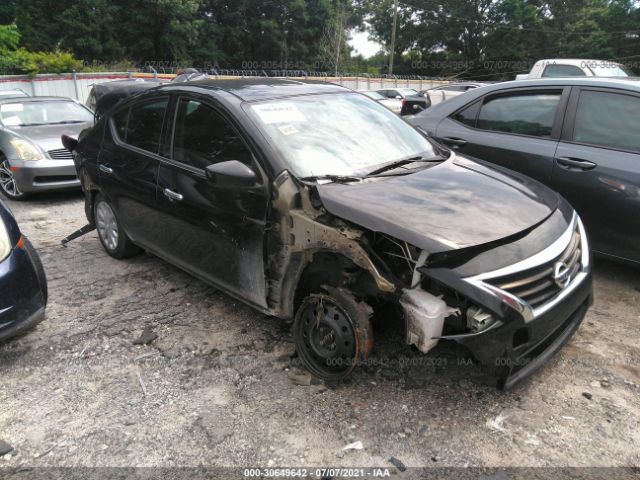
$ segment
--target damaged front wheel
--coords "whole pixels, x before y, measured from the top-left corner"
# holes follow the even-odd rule
[[[297,312],[294,324],[294,337],[298,354],[304,365],[312,374],[321,379],[333,381],[339,380],[347,376],[359,362],[367,358],[373,344],[372,328],[370,320],[371,308],[363,302],[359,302],[347,291],[326,287],[327,294],[311,294],[304,299]]]

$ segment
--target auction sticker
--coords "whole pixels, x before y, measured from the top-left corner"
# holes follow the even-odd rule
[[[251,106],[252,108],[264,124],[292,123],[297,122],[303,122],[307,120],[302,113],[298,109],[296,105],[290,102],[278,102]]]

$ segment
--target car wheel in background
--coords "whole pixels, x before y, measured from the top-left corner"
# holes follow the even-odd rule
[[[346,377],[360,361],[366,359],[373,344],[373,338],[370,317],[370,308],[365,304],[359,302],[348,292],[323,286],[328,293],[311,294],[304,299],[297,311],[294,322],[293,331],[297,352],[304,366],[314,375],[323,380],[336,381]]]
[[[100,240],[106,252],[111,256],[118,259],[130,257],[136,254],[140,251],[139,247],[133,244],[126,234],[115,214],[114,210],[104,196],[97,195],[94,205],[94,219]]]
[[[28,196],[21,192],[18,186],[13,172],[6,157],[0,153],[0,189],[7,198],[14,200],[22,200]]]

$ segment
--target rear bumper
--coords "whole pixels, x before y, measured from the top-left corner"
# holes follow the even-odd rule
[[[76,188],[80,186],[80,182],[77,177],[75,166],[72,160],[50,160],[28,161],[19,161],[11,160],[10,165],[17,170],[14,171],[14,177],[21,192],[26,193],[50,190]]]
[[[36,268],[25,250],[18,248],[14,248],[9,257],[0,263],[0,341],[5,340],[31,328],[44,319],[45,305],[45,297],[36,272]]]

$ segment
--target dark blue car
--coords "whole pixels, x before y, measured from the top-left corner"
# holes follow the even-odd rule
[[[47,284],[44,269],[37,253],[27,238],[22,235],[15,219],[6,206],[0,200],[0,342],[13,337],[31,328],[44,319],[47,296]]]

